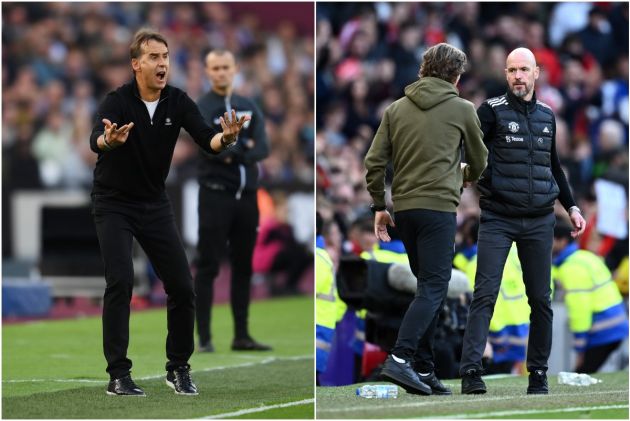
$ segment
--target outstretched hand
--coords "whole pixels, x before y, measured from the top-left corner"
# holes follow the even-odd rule
[[[224,116],[220,117],[220,122],[222,129],[223,138],[227,143],[231,143],[235,142],[240,131],[245,123],[251,119],[251,117],[247,115],[243,115],[240,119],[237,119],[235,110],[232,108],[231,115],[231,119],[227,112],[224,113]]]
[[[130,130],[134,127],[134,123],[132,122],[118,128],[116,123],[112,124],[110,120],[106,119],[101,120],[105,126],[105,131],[104,135],[107,142],[110,146],[114,148],[123,145],[127,141]]]
[[[387,231],[387,225],[395,227],[394,221],[391,216],[387,210],[375,212],[374,228],[374,232],[379,241],[389,242],[391,239]]]

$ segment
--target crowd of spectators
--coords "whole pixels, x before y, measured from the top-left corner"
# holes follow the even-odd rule
[[[625,191],[625,207],[616,213],[614,224],[627,227],[628,155],[628,3],[488,3],[462,2],[458,3],[318,3],[316,19],[316,76],[317,118],[316,122],[317,192],[317,208],[324,219],[335,221],[341,235],[337,243],[327,247],[333,256],[351,252],[356,247],[351,228],[355,221],[370,217],[368,207],[371,201],[365,185],[363,160],[386,107],[402,96],[404,87],[417,79],[422,56],[425,50],[438,42],[447,42],[463,50],[468,55],[468,69],[459,82],[460,95],[479,106],[485,99],[504,94],[507,88],[504,71],[506,56],[514,48],[523,46],[533,50],[540,68],[540,77],[536,83],[536,98],[552,106],[557,122],[557,149],[577,201],[591,225],[596,224],[596,215],[608,206],[607,197],[596,197],[594,184],[597,180],[606,179]],[[611,270],[616,269],[620,259],[627,255],[627,229],[612,237],[593,229],[580,245],[604,255],[618,253],[610,262]],[[458,212],[459,225],[469,216],[480,214],[475,188],[465,189]]]
[[[263,111],[270,148],[270,156],[261,163],[261,186],[312,192],[314,156],[314,75],[313,4],[304,3],[253,5],[234,3],[161,3],[57,2],[53,3],[3,3],[2,109],[3,197],[7,209],[13,191],[24,189],[90,189],[96,155],[90,151],[88,141],[97,107],[106,93],[132,79],[129,46],[134,33],[142,27],[149,27],[162,33],[168,41],[171,54],[169,83],[182,89],[195,101],[211,88],[204,71],[204,55],[213,48],[226,48],[234,53],[240,67],[235,83],[235,92],[253,98]],[[195,177],[198,149],[184,130],[177,144],[167,185],[180,184],[187,178]],[[5,229],[11,223],[4,219]]]

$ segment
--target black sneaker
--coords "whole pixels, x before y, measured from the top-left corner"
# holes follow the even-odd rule
[[[461,390],[461,394],[486,394],[486,386],[484,382],[481,377],[481,371],[474,369],[468,369],[462,377]]]
[[[135,384],[130,375],[127,375],[118,379],[110,380],[106,393],[109,395],[126,396],[137,396],[146,397],[144,391]]]
[[[199,344],[198,349],[197,347],[197,352],[206,353],[211,353],[215,352],[215,349],[211,341],[207,343],[202,345],[203,344]]]
[[[176,394],[181,395],[198,395],[198,391],[196,386],[192,380],[190,375],[190,371],[188,367],[181,367],[171,371],[167,371],[166,384],[173,389],[174,389]]]
[[[541,370],[535,370],[529,373],[529,384],[527,390],[527,394],[548,394],[549,392],[547,377],[545,371]]]
[[[409,362],[405,362],[401,363],[394,360],[392,355],[389,355],[384,364],[381,375],[384,379],[400,386],[409,393],[427,395],[431,395],[432,391],[431,387],[419,380],[417,375],[412,368]]]
[[[260,343],[249,337],[245,338],[238,338],[233,340],[231,347],[232,350],[237,351],[268,351],[273,350],[271,346]]]
[[[431,372],[431,373],[427,375],[423,375],[418,372],[418,377],[420,381],[430,386],[433,395],[452,395],[451,389],[447,387],[436,377],[435,372]]]

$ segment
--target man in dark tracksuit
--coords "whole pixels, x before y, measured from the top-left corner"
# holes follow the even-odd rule
[[[478,238],[478,261],[475,279],[475,287],[464,338],[460,370],[463,394],[478,394],[487,392],[482,377],[481,359],[487,339],[490,321],[500,287],[503,270],[512,242],[516,242],[531,313],[530,318],[531,324],[527,356],[527,368],[530,373],[527,394],[548,394],[546,373],[552,338],[552,318],[550,281],[553,229],[555,223],[554,204],[556,197],[568,212],[575,229],[572,234],[575,238],[585,230],[585,222],[574,200],[559,161],[555,144],[555,117],[549,106],[536,100],[534,87],[539,71],[532,52],[524,48],[519,48],[509,53],[506,64],[506,76],[509,87],[508,94],[485,101],[477,110],[484,136],[484,142],[489,150],[488,165],[479,181],[481,217]]]
[[[244,126],[235,146],[217,155],[202,154],[199,166],[199,228],[197,272],[195,280],[197,330],[199,338],[199,350],[203,352],[214,352],[214,347],[211,341],[211,309],[213,298],[213,285],[226,249],[231,263],[231,305],[234,323],[233,350],[271,350],[269,346],[256,342],[248,333],[248,315],[252,269],[252,257],[257,235],[259,215],[257,200],[258,174],[258,162],[269,154],[262,113],[251,100],[232,93],[232,82],[237,70],[234,56],[227,50],[213,50],[206,57],[206,71],[213,88],[198,101],[199,109],[209,125],[218,128],[220,124],[219,118],[229,109],[236,108],[238,116],[245,115],[252,119]]]
[[[168,173],[175,145],[182,127],[186,129],[200,147],[209,153],[219,153],[234,142],[247,117],[237,120],[234,111],[229,119],[226,112],[222,120],[223,134],[207,125],[194,102],[182,91],[166,84],[169,67],[169,52],[166,40],[158,33],[142,30],[135,35],[130,51],[134,80],[108,94],[100,106],[90,139],[91,149],[98,154],[92,191],[93,213],[105,268],[106,284],[103,307],[103,346],[110,378],[107,393],[111,395],[127,395],[144,396],[144,392],[132,380],[130,374],[132,363],[128,357],[130,303],[133,285],[132,238],[137,238],[163,282],[167,295],[167,320],[168,332],[166,344],[167,364],[166,382],[177,394],[196,395],[197,389],[190,376],[188,361],[194,349],[194,290],[187,260],[164,184]]]

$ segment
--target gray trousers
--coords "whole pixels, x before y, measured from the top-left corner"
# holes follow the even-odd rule
[[[527,355],[527,367],[530,372],[537,369],[546,371],[552,342],[551,275],[551,260],[555,217],[553,213],[538,217],[509,217],[482,209],[478,239],[478,256],[474,292],[464,337],[460,369],[462,375],[470,369],[482,369],[481,360],[487,339],[490,323],[500,287],[505,263],[512,243],[516,243],[530,309],[530,331]]]

